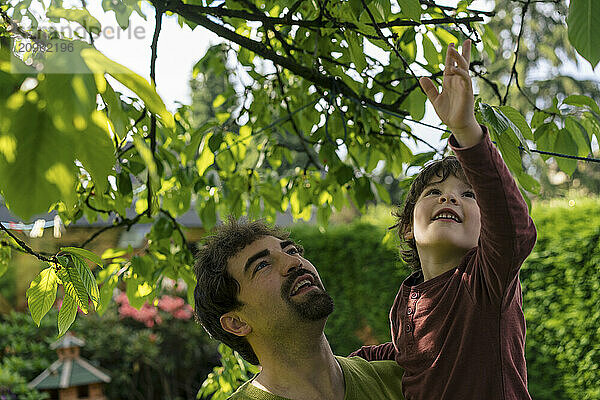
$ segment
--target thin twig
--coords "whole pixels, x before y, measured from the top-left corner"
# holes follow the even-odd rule
[[[513,76],[517,74],[517,64],[522,35],[523,35],[525,27],[525,17],[531,0],[528,0],[524,5],[522,9],[521,18],[521,24],[519,32],[517,39],[517,44],[515,52],[515,58],[511,69],[511,73],[507,85],[505,94],[501,102],[502,105],[506,105],[507,100],[510,88],[512,82]]]
[[[16,236],[0,222],[0,228],[8,234],[25,252],[30,254],[42,261],[50,263],[59,263],[55,256],[51,256],[49,257],[45,256],[40,253],[35,251],[30,247],[23,241]]]
[[[157,46],[162,24],[162,18],[164,10],[162,6],[156,6],[155,9],[156,14],[155,23],[155,29],[151,48],[152,52],[151,56],[150,71],[151,84],[156,88],[156,82],[155,78],[156,70]],[[149,133],[151,145],[150,146],[152,157],[156,163],[155,151],[156,153],[156,114],[151,113],[150,133]],[[150,170],[148,170],[147,183],[147,208],[146,213],[150,218],[152,215],[152,200],[153,196]]]
[[[187,240],[185,235],[182,229],[181,228],[181,224],[179,224],[173,216],[166,210],[161,208],[160,212],[167,216],[172,222],[175,228],[178,232],[182,239],[183,243],[186,247],[187,249],[188,245]]]

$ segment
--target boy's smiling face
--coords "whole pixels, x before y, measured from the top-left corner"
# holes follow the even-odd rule
[[[481,228],[480,211],[471,186],[451,173],[444,181],[440,182],[438,177],[434,177],[424,189],[418,199],[414,208],[412,228],[405,233],[405,239],[414,239],[421,259],[426,252],[435,251],[438,258],[446,253],[451,257],[462,255],[468,250],[477,246]]]

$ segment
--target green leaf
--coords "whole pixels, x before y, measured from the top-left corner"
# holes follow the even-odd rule
[[[592,153],[592,148],[590,136],[585,128],[579,121],[569,115],[565,120],[565,128],[570,132],[572,137],[576,143],[579,150],[577,154],[580,156],[586,156]]]
[[[82,248],[72,247],[61,247],[60,250],[80,257],[85,258],[93,262],[102,268],[104,264],[101,258],[92,252]]]
[[[204,229],[208,231],[214,227],[216,223],[216,205],[214,199],[210,196],[209,199],[202,202],[204,204],[200,204],[200,202],[197,202],[197,208],[199,208],[198,214],[202,221]]]
[[[117,186],[118,190],[121,195],[126,196],[132,193],[132,185],[131,178],[128,172],[124,170],[123,170],[118,174],[117,179]]]
[[[374,183],[377,190],[377,193],[380,199],[386,204],[391,204],[391,198],[389,193],[385,186],[379,183],[375,182]]]
[[[422,37],[423,38],[422,42],[424,54],[425,59],[427,60],[428,64],[432,66],[436,66],[440,64],[442,58],[440,52],[436,48],[430,38],[425,34],[423,34]]]
[[[81,51],[81,56],[89,68],[95,73],[102,74],[107,73],[138,95],[150,111],[158,116],[163,125],[170,129],[174,129],[175,125],[173,115],[167,110],[165,105],[153,86],[152,86],[143,78],[124,66],[113,61],[95,49],[91,48],[86,48]]]
[[[88,295],[95,309],[97,308],[100,296],[99,291],[98,285],[94,276],[92,272],[85,261],[77,256],[72,256],[72,259],[85,288],[86,292]]]
[[[524,172],[516,175],[518,181],[522,187],[530,193],[539,194],[541,186],[539,182],[533,177]]]
[[[324,228],[328,226],[328,222],[332,212],[331,207],[328,203],[320,205],[317,208],[317,222],[320,226]]]
[[[366,62],[362,39],[355,32],[347,31],[343,33],[347,43],[348,43],[351,59],[355,66],[358,72],[362,72],[367,66],[367,62]]]
[[[506,131],[509,127],[505,120],[501,119],[498,119],[497,114],[491,106],[482,102],[480,102],[480,108],[481,114],[484,120],[485,124],[492,128],[499,135]]]
[[[4,135],[9,135],[14,145],[11,159],[0,157],[0,190],[9,209],[23,220],[28,221],[32,215],[46,212],[53,203],[62,200],[74,203],[76,198],[75,187],[76,174],[72,144],[63,133],[57,130],[47,114],[39,109],[36,102],[26,100],[22,92],[9,97],[9,102],[16,100],[15,110],[4,108],[0,114],[0,119]]]
[[[415,21],[420,21],[422,9],[419,0],[398,0],[398,4],[400,5],[401,11],[403,15]]]
[[[133,139],[134,145],[139,154],[143,160],[149,171],[153,181],[156,182],[158,181],[158,172],[157,165],[155,161],[151,150],[139,133],[133,133]]]
[[[67,74],[63,73],[47,74],[46,78],[41,82],[39,88],[40,94],[47,102],[47,112],[57,129],[63,132],[84,132],[90,124],[90,115],[97,109],[96,98],[97,88],[93,77],[88,68],[87,73],[77,74]],[[70,70],[68,65],[59,67],[52,64],[54,59],[50,58],[46,65],[47,69],[55,69],[62,68],[61,72]],[[69,55],[72,63],[83,63],[75,49],[73,53]],[[76,49],[80,51],[83,46],[78,44]],[[74,71],[78,67],[72,67]]]
[[[104,113],[98,111],[94,111],[91,116],[91,120],[86,131],[73,133],[72,137],[75,150],[75,154],[78,159],[92,178],[99,192],[105,192],[109,185],[108,176],[111,172],[116,162],[115,149],[114,144],[110,137],[108,129],[108,121]]]
[[[126,130],[129,124],[129,120],[127,115],[124,111],[121,104],[121,100],[119,95],[106,80],[104,76],[96,75],[96,83],[103,100],[107,107],[108,117],[113,126],[113,131],[117,136],[120,139],[124,138],[127,133]]]
[[[577,155],[577,145],[571,136],[570,132],[566,129],[561,129],[558,133],[555,143],[554,147],[554,151],[558,153],[570,155]],[[577,160],[556,156],[554,158],[558,165],[560,169],[569,175],[572,175],[575,170],[577,166]]]
[[[571,0],[567,19],[569,41],[575,48],[594,68],[600,60],[600,46],[598,46],[597,41],[600,36],[600,3],[596,0]]]
[[[40,322],[43,317],[50,309],[55,302],[57,289],[57,274],[52,266],[41,271],[35,279],[31,283],[27,293],[28,307],[33,320],[39,328]]]
[[[51,18],[63,18],[70,21],[76,22],[83,26],[88,32],[95,34],[99,34],[101,31],[101,26],[100,22],[89,13],[87,9],[77,9],[73,8],[69,9],[60,8],[51,6],[46,12],[46,17]]]
[[[62,282],[64,288],[65,294],[71,297],[75,301],[77,305],[84,313],[88,313],[88,295],[79,270],[68,257],[58,256],[59,261],[62,267],[58,274]]]
[[[600,108],[596,102],[591,98],[587,96],[581,95],[571,95],[566,98],[563,101],[564,104],[579,106],[583,107],[587,106],[593,111],[600,114]]]
[[[226,97],[221,94],[219,94],[214,100],[212,104],[213,108],[217,108],[224,104],[227,99]]]
[[[519,136],[520,133],[521,135],[520,139],[521,143],[525,142],[524,138],[525,139],[534,140],[533,134],[525,118],[520,112],[513,108],[509,106],[502,106],[498,108],[518,129],[519,133],[515,132]]]
[[[554,152],[554,148],[558,133],[558,128],[553,122],[542,124],[538,129],[535,130],[534,135],[536,146],[538,150],[550,152]],[[542,154],[541,153],[541,157],[546,161],[551,156]]]
[[[336,181],[340,186],[351,180],[354,176],[354,172],[353,168],[347,165],[343,164],[342,164],[336,170],[329,172],[334,174],[334,176]]]
[[[509,169],[517,176],[523,172],[521,156],[518,148],[516,144],[512,141],[508,135],[504,134],[495,134],[493,136],[502,155],[502,157]]]
[[[412,119],[416,120],[420,120],[424,117],[425,113],[425,106],[427,98],[425,94],[419,89],[415,89],[406,98],[401,105],[401,109],[408,111]]]
[[[213,133],[209,133],[203,138],[200,150],[200,154],[196,161],[196,165],[198,172],[198,176],[203,176],[207,168],[211,166],[215,162],[215,157],[209,145],[209,141]]]
[[[108,308],[109,304],[112,299],[113,292],[117,285],[119,280],[118,275],[114,274],[108,280],[104,282],[100,288],[100,299],[99,304],[96,311],[101,317]]]
[[[149,283],[142,279],[135,277],[131,277],[126,280],[126,294],[131,306],[139,310],[145,302],[149,300],[152,294],[152,287]]]
[[[0,246],[0,278],[4,275],[8,268],[9,263],[11,258],[11,248],[6,246]]]
[[[65,293],[60,310],[59,309],[58,320],[59,338],[67,331],[74,321],[77,313],[77,305],[72,297]]]

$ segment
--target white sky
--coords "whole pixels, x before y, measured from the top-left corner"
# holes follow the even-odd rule
[[[185,25],[180,27],[175,16],[164,16],[158,46],[158,54],[156,66],[156,76],[157,90],[170,111],[177,109],[177,103],[190,104],[191,100],[190,81],[194,64],[203,56],[210,45],[217,43],[222,39],[201,27],[196,27],[193,31]],[[95,46],[111,59],[124,65],[149,80],[149,70],[151,50],[150,46],[154,30],[154,8],[142,1],[142,11],[146,14],[147,20],[142,19],[137,13],[133,13],[130,19],[130,28],[122,33],[119,39],[107,39],[101,35],[95,42]],[[117,28],[118,25],[112,11],[105,13],[101,6],[101,0],[87,0],[87,6],[91,14],[99,20],[104,28],[110,27]],[[600,79],[600,65],[594,72],[588,62],[580,58],[578,64],[567,68],[565,72],[577,77]],[[439,139],[440,134],[437,130],[413,124],[414,132],[427,141],[443,146]],[[426,108],[425,122],[432,125],[439,125],[439,120],[428,101]],[[492,10],[492,4],[486,0],[477,0],[470,5],[470,9]],[[132,29],[139,29],[143,29],[144,39],[130,38]],[[439,5],[456,5],[457,0],[438,0]],[[426,147],[418,147],[419,151],[426,151]],[[74,5],[80,5],[78,1],[72,0]],[[417,150],[413,145],[413,150]]]

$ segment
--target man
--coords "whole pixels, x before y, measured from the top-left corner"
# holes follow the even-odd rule
[[[231,218],[211,235],[199,251],[196,264],[195,313],[199,320],[212,337],[221,341],[240,353],[247,361],[262,366],[258,375],[238,389],[231,399],[308,400],[379,400],[402,399],[401,388],[402,369],[392,361],[380,361],[368,362],[357,357],[347,358],[334,356],[323,331],[326,322],[334,307],[333,301],[324,288],[316,269],[303,255],[303,248],[290,240],[287,232],[268,226],[260,221],[249,222]]]

